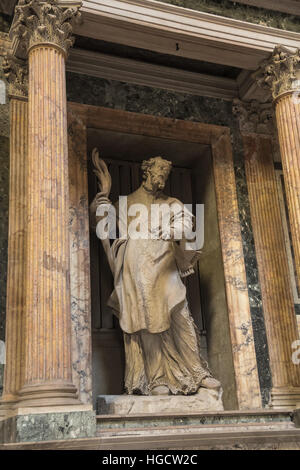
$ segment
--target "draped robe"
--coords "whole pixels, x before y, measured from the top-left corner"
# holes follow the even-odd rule
[[[131,239],[130,234],[125,238],[119,237],[111,246],[111,253],[113,261],[114,291],[107,302],[118,318],[124,334],[125,356],[126,360],[125,371],[125,389],[128,394],[136,393],[147,395],[158,385],[166,385],[172,394],[189,394],[197,392],[203,378],[211,376],[207,363],[200,357],[200,347],[199,334],[188,307],[186,296],[186,288],[181,278],[193,273],[193,267],[199,256],[199,252],[185,249],[184,240],[177,242],[161,238],[155,239]],[[191,213],[185,210],[183,205],[179,200],[167,196],[162,193],[155,196],[141,187],[129,196],[127,202],[128,208],[134,203],[143,204],[148,208],[150,214],[151,204],[167,204],[173,208],[175,202],[176,209],[172,219],[172,228],[178,223],[183,223],[185,227],[192,228],[193,218]],[[127,214],[119,212],[119,227],[124,226],[122,218],[127,217],[127,227],[131,220]],[[159,225],[153,228],[158,233],[163,228]],[[149,220],[140,223],[148,224],[149,231]]]

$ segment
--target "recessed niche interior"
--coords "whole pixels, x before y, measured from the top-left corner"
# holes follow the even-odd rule
[[[97,129],[88,129],[88,153],[89,197],[90,203],[98,190],[91,160],[92,149],[97,147],[102,158],[107,162],[113,183],[110,197],[114,203],[120,195],[126,195],[137,189],[141,182],[140,164],[145,159],[159,155],[173,162],[173,168],[164,192],[179,199],[186,204],[204,204],[204,244],[202,255],[194,274],[186,279],[187,296],[191,312],[200,333],[201,354],[208,360],[211,371],[222,383],[224,391],[223,401],[225,409],[236,409],[234,378],[222,259],[219,235],[212,161],[210,146],[196,143],[150,136],[135,134]],[[93,363],[93,390],[94,404],[99,394],[123,394],[124,358],[123,338],[118,322],[106,304],[108,298],[113,289],[113,279],[100,240],[91,232],[90,246],[91,252],[92,341]]]

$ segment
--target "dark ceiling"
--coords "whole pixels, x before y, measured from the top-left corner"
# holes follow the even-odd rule
[[[164,54],[128,46],[120,44],[107,42],[84,37],[82,36],[76,36],[75,47],[78,48],[96,52],[99,52],[122,58],[131,59],[143,62],[148,63],[176,68],[183,70],[204,74],[229,78],[236,79],[241,70],[239,68],[221,65],[198,60],[184,58],[176,56]]]

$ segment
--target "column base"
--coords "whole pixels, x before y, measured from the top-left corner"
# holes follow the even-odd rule
[[[96,415],[89,404],[73,407],[61,407],[55,410],[51,409],[35,409],[33,413],[28,409],[18,409],[18,413],[0,421],[0,443],[32,442],[86,438],[95,437],[96,433]]]
[[[18,408],[35,407],[70,405],[80,405],[81,403],[78,398],[77,390],[72,383],[46,383],[42,384],[32,384],[23,386],[19,393],[19,399],[16,405]]]
[[[6,395],[8,394],[4,395],[0,398],[0,419],[2,419],[9,415],[11,411],[15,408],[16,404],[18,401],[19,397],[15,395]]]
[[[281,388],[273,388],[271,391],[271,398],[270,402],[271,408],[277,409],[281,409],[294,410],[300,402],[300,387],[283,387]]]

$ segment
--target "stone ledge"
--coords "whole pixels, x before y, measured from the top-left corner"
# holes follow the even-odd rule
[[[102,395],[98,396],[97,405],[98,414],[102,415],[113,414],[124,415],[141,414],[150,413],[148,414],[159,413],[188,413],[204,411],[223,411],[222,395],[222,391],[218,391],[201,388],[200,393],[194,395],[184,396],[180,395],[176,396],[172,395],[168,396],[150,396],[128,395]]]
[[[192,412],[184,411],[180,413],[141,413],[125,415],[115,414],[104,414],[96,416],[97,422],[97,435],[102,435],[108,433],[130,432],[134,431],[139,433],[144,432],[149,432],[152,430],[172,428],[176,429],[183,428],[191,432],[193,428],[225,428],[232,426],[240,427],[251,426],[255,426],[271,428],[285,427],[286,428],[294,428],[295,426],[292,420],[292,414],[286,411],[260,410],[243,410],[206,412]]]
[[[242,432],[238,430],[225,433],[224,432],[206,433],[193,432],[187,433],[178,432],[171,435],[144,435],[124,436],[116,433],[115,437],[98,437],[89,439],[63,440],[33,443],[33,442],[0,445],[0,450],[98,450],[108,450],[112,451],[117,450],[150,450],[161,449],[166,450],[185,449],[202,450],[207,449],[214,450],[218,448],[252,450],[261,450],[266,449],[275,450],[300,449],[300,430],[280,430],[276,431],[250,431]]]

